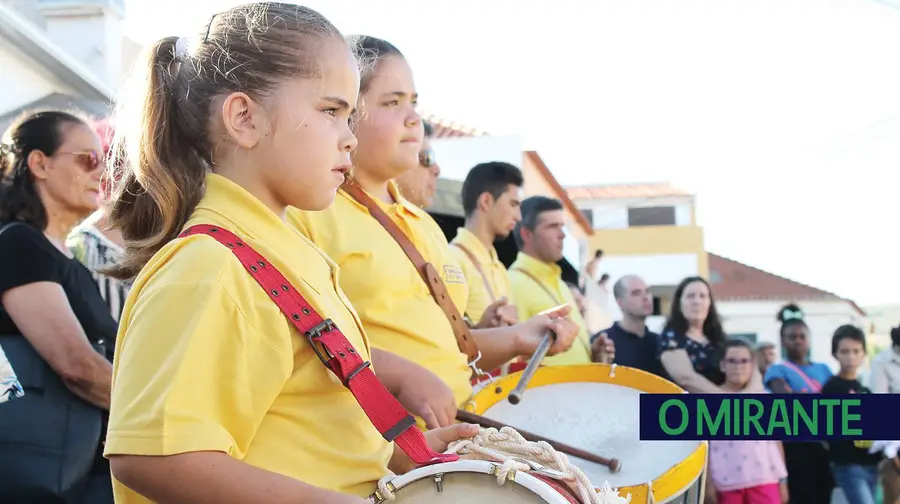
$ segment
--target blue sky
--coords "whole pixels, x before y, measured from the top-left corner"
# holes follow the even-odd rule
[[[303,3],[322,12],[346,33],[364,33],[388,39],[404,51],[414,70],[424,110],[496,134],[522,134],[528,148],[538,150],[562,184],[614,183],[668,180],[697,194],[699,223],[706,228],[707,250],[852,298],[863,304],[895,302],[900,275],[890,226],[896,226],[900,155],[900,0],[310,0]],[[165,35],[189,35],[215,11],[239,2],[228,1],[127,0],[127,30],[143,43]]]

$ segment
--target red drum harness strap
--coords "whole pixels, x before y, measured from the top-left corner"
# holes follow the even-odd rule
[[[422,433],[416,426],[415,420],[385,387],[370,368],[371,363],[363,359],[337,326],[329,319],[323,319],[304,298],[274,266],[242,240],[229,231],[217,226],[200,224],[186,229],[179,237],[203,234],[208,235],[231,250],[299,332],[304,335],[324,366],[336,375],[350,391],[379,433],[389,442],[394,442],[419,466],[456,461],[459,457],[454,454],[439,454],[430,449]]]

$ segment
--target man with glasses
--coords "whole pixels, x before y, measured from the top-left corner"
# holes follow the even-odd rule
[[[434,152],[431,148],[429,139],[433,136],[433,127],[427,122],[423,122],[425,129],[425,134],[419,154],[419,166],[412,170],[408,171],[395,179],[402,195],[409,201],[422,208],[427,208],[432,204],[437,188],[437,181],[440,174],[440,169],[436,162]]]

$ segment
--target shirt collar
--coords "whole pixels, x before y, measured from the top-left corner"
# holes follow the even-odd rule
[[[482,260],[486,258],[491,262],[499,262],[499,258],[495,249],[493,246],[486,248],[476,235],[464,227],[457,228],[457,235],[452,241],[465,247],[473,253],[477,257]]]
[[[525,253],[520,251],[513,267],[519,267],[545,281],[554,282],[561,279],[562,270],[560,266],[554,263],[546,263]]]
[[[206,177],[204,194],[196,209],[200,212],[206,211],[213,213],[232,224],[231,232],[264,242],[269,246],[289,256],[306,248],[293,240],[297,240],[308,246],[312,244],[285,222],[283,216],[278,215],[239,185],[224,177],[209,173]],[[195,212],[187,226],[200,223],[204,218]],[[321,254],[330,267],[334,268],[335,264],[329,257]]]
[[[422,218],[425,211],[408,201],[401,193],[394,179],[388,182],[388,192],[395,201],[395,204],[388,204],[373,196],[363,189],[370,197],[374,201],[388,214],[394,208],[410,216],[417,218]],[[345,198],[360,209],[367,212],[367,208],[341,188],[339,195]]]

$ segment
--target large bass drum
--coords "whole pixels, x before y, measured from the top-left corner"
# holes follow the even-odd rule
[[[607,467],[572,457],[572,463],[578,466],[596,486],[606,481],[619,489],[619,495],[631,495],[631,504],[654,503],[703,504],[708,444],[704,441],[640,441],[639,436],[639,397],[641,393],[685,393],[683,389],[668,381],[638,369],[600,364],[572,366],[543,366],[536,371],[521,402],[514,406],[507,401],[508,394],[517,385],[521,372],[496,379],[476,393],[465,406],[467,410],[524,430],[621,462],[621,470],[613,475]]]

